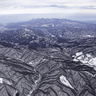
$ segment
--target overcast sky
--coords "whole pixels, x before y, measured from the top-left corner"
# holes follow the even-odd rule
[[[20,21],[29,20],[33,18],[60,18],[76,20],[83,21],[96,21],[96,0],[0,0],[0,22],[16,22]],[[11,14],[16,14],[14,15],[9,15]],[[15,15],[18,14],[20,15]]]
[[[31,14],[29,13],[33,14],[36,13],[34,14],[39,13],[71,13],[69,14],[78,13],[88,13],[92,14],[90,13],[95,14],[96,12],[96,0],[0,0],[0,14]]]

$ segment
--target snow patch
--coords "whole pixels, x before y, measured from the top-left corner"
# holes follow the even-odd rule
[[[82,52],[78,52],[77,51],[76,56],[83,55],[83,53]]]
[[[31,95],[33,92],[37,87],[38,83],[41,79],[41,75],[39,73],[39,78],[37,80],[36,79],[34,83],[36,84],[32,85],[33,88],[30,92],[29,90],[29,94],[26,96],[31,96]]]
[[[23,37],[30,37],[30,34],[23,34]]]
[[[15,95],[18,93],[17,89],[13,96],[17,96]]]
[[[59,37],[62,37],[62,35],[59,35]]]
[[[5,83],[9,85],[13,85],[12,84],[9,80],[2,78],[0,78],[0,82],[1,84]]]
[[[96,57],[91,56],[93,55],[87,54],[84,56],[82,52],[77,52],[76,54],[71,57],[74,57],[73,61],[79,61],[83,63],[85,65],[87,65],[94,68],[96,71]]]
[[[65,85],[68,87],[72,88],[73,89],[74,89],[65,76],[61,75],[63,76],[60,76],[60,81]]]
[[[3,79],[3,82],[9,85],[13,85],[12,84],[9,80],[5,79]]]
[[[43,24],[45,25],[41,25],[41,27],[49,27],[48,24]]]
[[[93,36],[89,35],[85,35],[84,37],[94,37],[94,34]]]
[[[31,65],[33,64],[33,63],[32,61],[27,64]]]
[[[51,35],[51,37],[56,37],[53,35]]]
[[[3,78],[0,78],[0,82],[2,85],[3,81]]]
[[[25,28],[24,30],[26,31],[30,31],[30,30]]]

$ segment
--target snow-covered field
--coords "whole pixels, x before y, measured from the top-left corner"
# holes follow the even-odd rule
[[[84,55],[83,52],[77,52],[76,54],[71,57],[74,57],[73,61],[79,61],[83,63],[85,65],[87,65],[94,68],[96,71],[96,57],[95,57],[90,54],[88,54]]]

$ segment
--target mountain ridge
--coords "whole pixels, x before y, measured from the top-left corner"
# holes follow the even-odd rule
[[[95,24],[91,25],[92,24],[81,23],[79,24],[78,22],[74,24],[75,21],[71,21],[65,22],[64,23],[62,19],[55,19],[56,21],[49,19],[46,22],[46,19],[36,19],[34,20],[26,23],[19,23],[7,24],[2,27],[6,28],[0,31],[0,86],[0,96],[50,96],[96,96],[96,63],[95,65],[96,57],[96,39]]]

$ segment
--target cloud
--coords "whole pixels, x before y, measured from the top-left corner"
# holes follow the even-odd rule
[[[37,8],[35,9],[40,8],[57,8],[61,9],[59,8],[66,9],[96,9],[96,6],[72,6],[68,5],[70,6],[66,5],[34,5],[30,6],[19,6],[15,8],[22,8],[20,9],[27,8]]]
[[[86,9],[96,9],[96,6],[82,6],[79,8]]]
[[[64,5],[60,6],[61,5],[33,5],[31,6],[20,6],[23,8],[46,8],[50,7],[51,9],[51,7],[56,8],[70,8]]]
[[[0,0],[0,14],[6,14],[6,12],[9,13],[7,12],[12,13],[10,12],[15,13],[16,11],[16,14],[21,12],[22,14],[22,12],[29,13],[27,12],[32,13],[32,12],[35,13],[41,13],[39,12],[43,13],[41,12],[45,13],[43,12],[48,13],[46,12],[50,13],[48,12],[53,13],[51,12],[55,13],[53,12],[60,13],[60,12],[63,13],[69,11],[69,12],[73,11],[74,12],[86,12],[93,13],[95,12],[96,14],[96,1],[94,0],[66,0],[68,1],[64,0]],[[28,11],[29,10],[31,11]],[[47,10],[49,11],[46,11]]]

